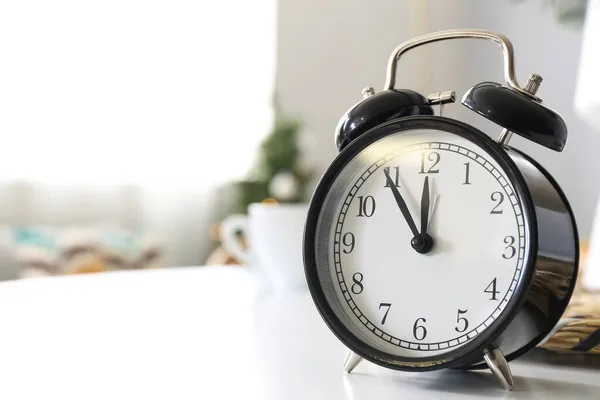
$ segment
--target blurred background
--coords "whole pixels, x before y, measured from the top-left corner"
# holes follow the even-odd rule
[[[341,115],[360,98],[364,86],[383,87],[388,56],[398,44],[420,34],[450,28],[476,28],[496,31],[509,37],[515,46],[517,77],[523,83],[532,71],[545,77],[539,93],[545,104],[561,113],[571,133],[564,153],[557,153],[515,136],[511,144],[533,156],[553,174],[571,201],[584,241],[591,235],[600,185],[600,158],[596,154],[600,137],[575,111],[575,97],[587,1],[502,0],[492,1],[466,0],[343,0],[117,1],[24,0],[0,3],[0,280],[121,269],[233,264],[241,261],[223,247],[218,234],[224,219],[233,214],[246,213],[249,203],[306,203],[318,178],[337,153],[332,134]],[[397,86],[426,94],[455,89],[459,96],[479,81],[503,81],[501,52],[486,41],[449,41],[414,50],[399,63]],[[445,107],[444,115],[462,119],[496,138],[500,129],[458,104]]]

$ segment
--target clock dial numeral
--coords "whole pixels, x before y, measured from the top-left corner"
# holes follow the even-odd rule
[[[421,153],[421,168],[419,174],[428,174],[439,173],[439,169],[434,168],[436,167],[440,160],[440,154],[437,152],[431,152],[427,154],[427,159],[431,164],[425,172],[426,153]]]
[[[371,196],[358,196],[359,206],[358,217],[370,217],[374,214],[376,206],[375,199]]]
[[[496,296],[499,292],[496,287],[497,285],[497,278],[494,278],[484,291],[486,293],[492,294],[489,300],[497,300],[497,298]]]
[[[381,324],[384,325],[386,321],[387,317],[388,314],[392,304],[390,303],[380,303],[379,308],[380,310],[382,307],[386,308],[385,314],[384,315],[381,321]]]
[[[385,176],[389,175],[393,182],[396,187],[400,187],[399,182],[399,168],[398,166],[391,168],[394,170],[394,174],[390,174],[390,167],[386,167],[384,168],[385,174]],[[386,182],[384,186],[384,187],[389,188],[390,186],[388,179],[386,177]]]
[[[468,162],[463,164],[465,167],[465,178],[463,184],[464,185],[469,185],[471,184],[470,179],[470,162]]]
[[[455,327],[455,331],[460,333],[465,332],[468,328],[469,324],[468,320],[464,317],[461,317],[461,315],[467,313],[468,309],[463,310],[459,309],[458,308],[457,317],[457,323],[459,326]],[[458,327],[462,325],[461,329]]]
[[[420,317],[415,322],[413,326],[413,335],[416,340],[424,340],[427,335],[427,330],[424,325],[419,325],[419,323],[425,323],[427,319]]]
[[[504,248],[508,251],[504,253],[503,252],[502,257],[505,259],[512,259],[515,255],[517,251],[516,247],[514,245],[516,240],[514,236],[507,236],[504,238],[504,242],[507,246]]]
[[[496,191],[492,193],[490,197],[492,201],[497,202],[497,203],[494,207],[490,212],[490,214],[503,214],[503,210],[502,209],[498,209],[503,202],[504,200],[504,195],[501,191]]]
[[[354,274],[352,278],[354,283],[352,284],[351,289],[352,293],[357,294],[361,294],[364,288],[363,283],[362,285],[363,278],[363,274],[359,272],[358,272]]]
[[[343,235],[342,239],[342,243],[346,248],[342,251],[346,254],[348,254],[352,252],[354,248],[355,244],[355,238],[353,233],[349,232],[348,232]]]

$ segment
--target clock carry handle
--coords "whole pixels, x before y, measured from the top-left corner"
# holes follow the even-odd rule
[[[509,39],[503,35],[491,31],[481,30],[458,29],[435,32],[417,37],[407,41],[395,48],[388,61],[386,79],[384,91],[395,90],[396,73],[398,61],[403,54],[412,49],[430,43],[452,39],[483,39],[492,41],[500,45],[503,53],[504,77],[506,82],[506,86],[493,82],[483,82],[476,85],[467,91],[461,100],[462,104],[479,114],[504,128],[497,141],[506,147],[514,132],[554,151],[563,151],[568,136],[565,122],[559,114],[542,104],[542,100],[535,95],[542,81],[542,76],[532,73],[524,87],[520,86],[515,76],[514,67],[514,51],[513,46]]]
[[[457,39],[483,39],[495,42],[501,46],[503,52],[504,74],[507,85],[516,91],[528,97],[535,99],[535,95],[524,89],[519,85],[515,76],[514,67],[514,49],[512,44],[506,36],[494,32],[483,30],[459,29],[454,30],[448,30],[430,33],[414,38],[403,43],[394,49],[388,61],[386,79],[384,90],[394,90],[397,66],[398,61],[402,55],[410,50],[426,44],[444,40]]]
[[[486,30],[457,29],[455,30],[448,30],[430,33],[414,38],[403,43],[394,49],[388,61],[386,79],[384,90],[393,90],[395,85],[397,65],[398,61],[402,55],[410,50],[426,44],[444,40],[457,39],[483,39],[495,42],[501,46],[503,52],[504,74],[507,85],[516,91],[528,97],[535,99],[535,95],[522,88],[517,81],[514,70],[514,49],[512,44],[506,36]]]

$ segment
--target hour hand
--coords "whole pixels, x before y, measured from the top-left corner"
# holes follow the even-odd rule
[[[403,216],[412,232],[415,237],[419,236],[419,232],[411,215],[406,203],[395,184],[391,178],[387,169],[383,169],[388,185],[391,189],[394,197],[399,208]]]

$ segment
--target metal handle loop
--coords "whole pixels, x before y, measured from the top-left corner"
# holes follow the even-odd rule
[[[451,39],[482,39],[494,41],[501,46],[503,52],[504,70],[504,74],[507,85],[520,93],[530,97],[536,97],[521,88],[517,81],[514,71],[514,51],[513,46],[509,39],[503,35],[491,31],[481,30],[468,30],[458,29],[456,30],[448,30],[430,33],[409,40],[399,45],[393,52],[388,61],[386,81],[384,90],[394,89],[395,84],[397,63],[401,55],[412,49],[428,43]]]

